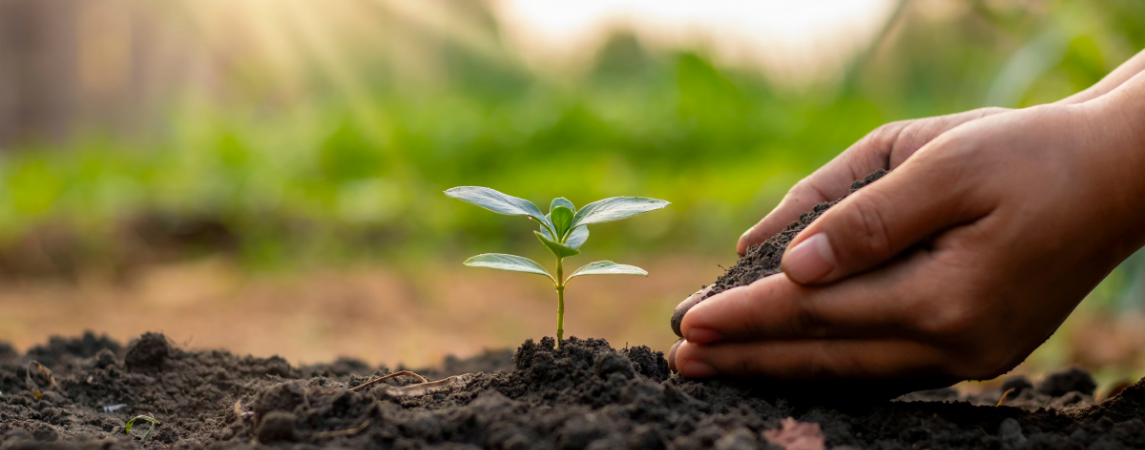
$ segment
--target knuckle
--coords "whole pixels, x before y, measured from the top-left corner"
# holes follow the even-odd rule
[[[738,360],[734,370],[737,372],[733,375],[740,376],[747,376],[759,373],[759,368],[754,358],[742,357],[738,359]]]
[[[783,199],[783,203],[792,202],[798,202],[801,198],[811,196],[819,192],[810,177],[802,179],[792,186]]]
[[[798,333],[805,337],[814,339],[827,337],[827,324],[823,316],[821,309],[815,301],[805,299],[797,299],[794,305],[794,325]]]
[[[978,324],[977,315],[959,302],[940,302],[943,304],[930,304],[919,317],[918,324],[919,330],[926,336],[944,343],[954,343],[962,341],[973,335]]]
[[[899,137],[903,129],[911,125],[912,121],[898,121],[885,124],[877,128],[866,136],[865,138],[872,147],[880,152],[889,152]]]
[[[997,107],[984,107],[977,110],[979,118],[995,114],[997,114],[1009,111],[1009,108]]]
[[[760,280],[748,285],[745,297],[748,307],[747,314],[743,314],[743,326],[746,333],[751,336],[764,337],[775,333],[773,324],[774,322],[775,312],[767,300],[774,297],[771,292],[764,287],[764,283]]]
[[[857,259],[878,260],[888,257],[892,250],[892,246],[883,209],[878,206],[883,202],[878,200],[878,194],[874,191],[870,191],[858,198],[848,208],[848,221],[847,225],[854,234],[853,238],[842,241],[848,243],[856,254]]]
[[[811,368],[816,378],[822,379],[827,378],[837,378],[862,375],[862,367],[855,353],[846,349],[840,341],[825,341],[821,347],[820,354],[815,367]]]

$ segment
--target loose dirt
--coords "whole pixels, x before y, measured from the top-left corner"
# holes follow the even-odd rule
[[[779,386],[749,386],[721,380],[695,381],[670,374],[662,354],[641,346],[614,350],[606,341],[570,339],[557,351],[552,340],[527,341],[514,352],[493,352],[463,360],[451,358],[437,368],[415,371],[433,381],[465,373],[443,391],[407,396],[412,379],[400,376],[355,392],[352,388],[401,368],[373,367],[347,358],[328,364],[294,367],[281,358],[237,356],[223,350],[187,351],[158,334],[148,333],[126,346],[88,333],[81,338],[56,338],[23,354],[0,351],[0,448],[236,448],[297,446],[301,448],[492,448],[499,449],[712,448],[725,449],[768,448],[769,442],[784,443],[790,448],[1140,448],[1145,446],[1145,385],[1139,382],[1102,403],[1093,402],[1093,380],[1082,371],[1064,372],[1035,384],[1019,377],[1006,381],[1005,389],[1015,388],[998,408],[999,390],[964,398],[951,389],[914,393],[894,401],[847,403],[845,397],[817,403],[786,395]],[[130,437],[124,434],[124,420],[146,413],[163,422],[145,442],[140,441],[149,424],[137,424]],[[39,370],[31,361],[40,361],[49,372]]]
[[[965,397],[950,389],[917,392],[888,401],[871,400],[869,393],[844,386],[823,387],[725,379],[691,380],[670,373],[663,354],[642,346],[613,349],[605,340],[568,338],[558,350],[552,338],[526,342],[515,351],[490,352],[468,359],[447,358],[439,367],[413,371],[429,379],[425,384],[411,376],[371,381],[406,368],[371,367],[355,359],[340,359],[332,363],[295,367],[283,359],[233,355],[225,350],[191,351],[178,347],[161,334],[147,333],[127,345],[89,333],[80,338],[56,338],[23,354],[0,342],[0,450],[31,448],[143,448],[214,449],[277,447],[311,448],[672,449],[968,448],[1145,448],[1145,384],[1139,381],[1100,403],[1094,401],[1095,385],[1089,373],[1075,369],[1050,376],[1036,384],[1022,377],[1010,377],[999,389]],[[712,294],[777,272],[783,249],[797,233],[834,203],[823,203],[764,244],[755,247],[713,285]],[[144,413],[164,422],[144,440],[147,423],[137,423],[131,435],[125,434],[125,421]],[[852,192],[882,176],[882,171],[852,185]]]
[[[751,246],[743,256],[711,285],[703,286],[701,290],[687,299],[674,312],[670,320],[672,329],[678,336],[682,337],[680,326],[683,317],[688,310],[711,296],[735,287],[748,285],[762,278],[782,272],[780,266],[785,249],[798,234],[828,209],[842,200],[845,196],[837,200],[818,204],[812,210],[801,214],[798,221],[794,221],[786,228],[760,244]],[[861,188],[879,179],[889,172],[879,169],[860,180],[853,182],[847,195],[852,194]]]
[[[790,243],[799,233],[827,210],[842,200],[845,196],[837,200],[818,204],[810,211],[801,214],[799,220],[790,224],[787,228],[773,236],[761,244],[750,247],[744,256],[712,285],[712,288],[705,297],[710,297],[721,292],[735,287],[748,285],[757,280],[781,272],[780,265],[784,251]],[[855,181],[851,186],[848,196],[863,187],[872,183],[889,172],[880,169],[861,180]]]

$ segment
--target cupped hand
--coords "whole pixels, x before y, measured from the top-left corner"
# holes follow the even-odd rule
[[[1013,368],[1048,337],[1092,288],[1145,240],[1145,134],[1142,107],[1145,89],[1108,96],[1079,105],[1049,105],[1014,111],[987,110],[889,125],[875,132],[793,189],[777,209],[741,238],[739,251],[768,237],[818,202],[841,197],[851,182],[880,167],[895,170],[834,206],[800,233],[785,252],[781,273],[714,296],[688,310],[680,326],[685,338],[670,351],[670,365],[685,377],[765,376],[783,379],[908,379],[937,387],[960,380],[992,378]]]
[[[742,257],[749,247],[763,242],[798,219],[801,214],[810,210],[819,203],[841,198],[847,193],[852,183],[879,169],[890,170],[896,168],[917,151],[943,133],[967,122],[1008,111],[1004,108],[984,108],[956,114],[895,122],[877,128],[831,161],[792,187],[777,207],[756,225],[750,228],[738,239],[737,251]]]

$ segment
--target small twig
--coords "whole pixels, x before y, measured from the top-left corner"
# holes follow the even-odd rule
[[[366,429],[370,423],[370,419],[366,419],[362,424],[355,428],[342,430],[330,431],[315,433],[314,437],[319,438],[326,438],[352,435],[356,434]]]
[[[1014,388],[1013,388],[1006,390],[1001,396],[1001,397],[996,405],[996,407],[1000,407],[1006,399],[1010,393],[1014,392]]]
[[[117,404],[115,405],[105,406],[102,408],[104,412],[110,413],[127,406],[127,404]]]
[[[382,381],[400,376],[408,376],[417,379],[422,383],[428,383],[428,380],[421,376],[411,371],[399,371],[370,381],[350,389],[350,391],[359,391]]]
[[[474,375],[472,373],[448,377],[437,381],[404,386],[389,386],[385,388],[385,394],[394,397],[413,397],[427,395],[451,390],[464,388]]]

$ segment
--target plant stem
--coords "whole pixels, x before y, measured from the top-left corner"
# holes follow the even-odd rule
[[[556,265],[556,278],[558,281],[556,287],[558,298],[558,320],[556,336],[557,336],[557,349],[560,348],[564,330],[563,327],[563,319],[565,307],[564,302],[564,293],[566,282],[563,277],[563,269],[562,258],[558,257]]]

